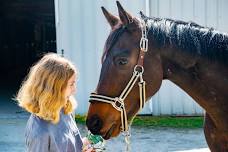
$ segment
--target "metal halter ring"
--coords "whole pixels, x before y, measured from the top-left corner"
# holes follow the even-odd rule
[[[145,37],[146,38],[142,37],[140,41],[140,48],[142,51],[147,52],[148,50],[148,39]]]
[[[115,97],[115,99],[113,103],[112,104],[112,105],[116,110],[121,111],[124,106],[124,102],[122,101],[117,97]]]
[[[144,71],[144,70],[143,66],[139,65],[135,65],[134,69],[134,73],[135,72],[143,73]]]

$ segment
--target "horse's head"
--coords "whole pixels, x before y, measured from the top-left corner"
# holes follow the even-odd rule
[[[102,58],[102,67],[99,82],[95,94],[97,94],[112,98],[116,97],[120,97],[132,77],[134,71],[135,65],[137,65],[139,60],[140,48],[140,42],[142,35],[141,29],[142,25],[140,20],[132,16],[123,9],[119,2],[117,2],[119,17],[117,17],[109,13],[106,9],[102,7],[103,12],[112,29],[105,44],[103,57]],[[111,104],[98,101],[98,97],[90,100],[91,104],[90,105],[86,123],[89,130],[93,133],[102,135],[106,139],[116,136],[120,133],[122,125],[121,120],[121,112],[114,108]],[[146,99],[152,96],[159,89],[163,77],[161,63],[159,56],[155,54],[158,51],[151,52],[150,48],[145,54],[143,62],[145,63],[143,65],[144,69],[143,78],[146,82]],[[128,121],[137,113],[140,107],[139,101],[140,99],[138,81],[141,79],[137,79],[136,83],[133,86],[129,93],[124,100],[124,105]],[[99,100],[103,100],[103,97],[99,97]],[[152,43],[148,45],[151,47]],[[108,100],[110,99],[104,98]]]

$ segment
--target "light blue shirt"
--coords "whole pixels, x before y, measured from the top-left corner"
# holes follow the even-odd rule
[[[28,152],[80,152],[82,151],[82,147],[83,145],[80,133],[74,120],[71,115],[65,115],[62,111],[60,114],[60,120],[57,124],[53,124],[40,118],[33,114],[32,113],[27,123],[27,125],[25,133],[26,147]]]

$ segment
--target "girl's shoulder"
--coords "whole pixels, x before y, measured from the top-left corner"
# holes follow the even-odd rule
[[[31,133],[29,134],[34,134],[34,136],[46,134],[49,132],[49,127],[48,127],[50,122],[44,120],[33,114],[31,114],[27,122],[26,131],[27,132]]]
[[[60,113],[60,119],[58,123],[56,124],[54,124],[49,121],[43,120],[45,119],[40,118],[34,114],[31,114],[31,115],[27,123],[26,130],[29,134],[34,134],[34,136],[37,136],[47,134],[59,134],[59,132],[65,133],[63,132],[68,132],[68,130],[78,130],[78,129],[75,122],[71,116],[72,115],[66,115],[62,113]]]

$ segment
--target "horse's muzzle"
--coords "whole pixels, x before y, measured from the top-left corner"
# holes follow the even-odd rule
[[[103,125],[103,121],[100,119],[98,115],[92,115],[92,116],[88,118],[87,116],[86,123],[86,124],[88,128],[88,130],[90,130],[92,134],[99,135],[100,135],[100,131]]]

